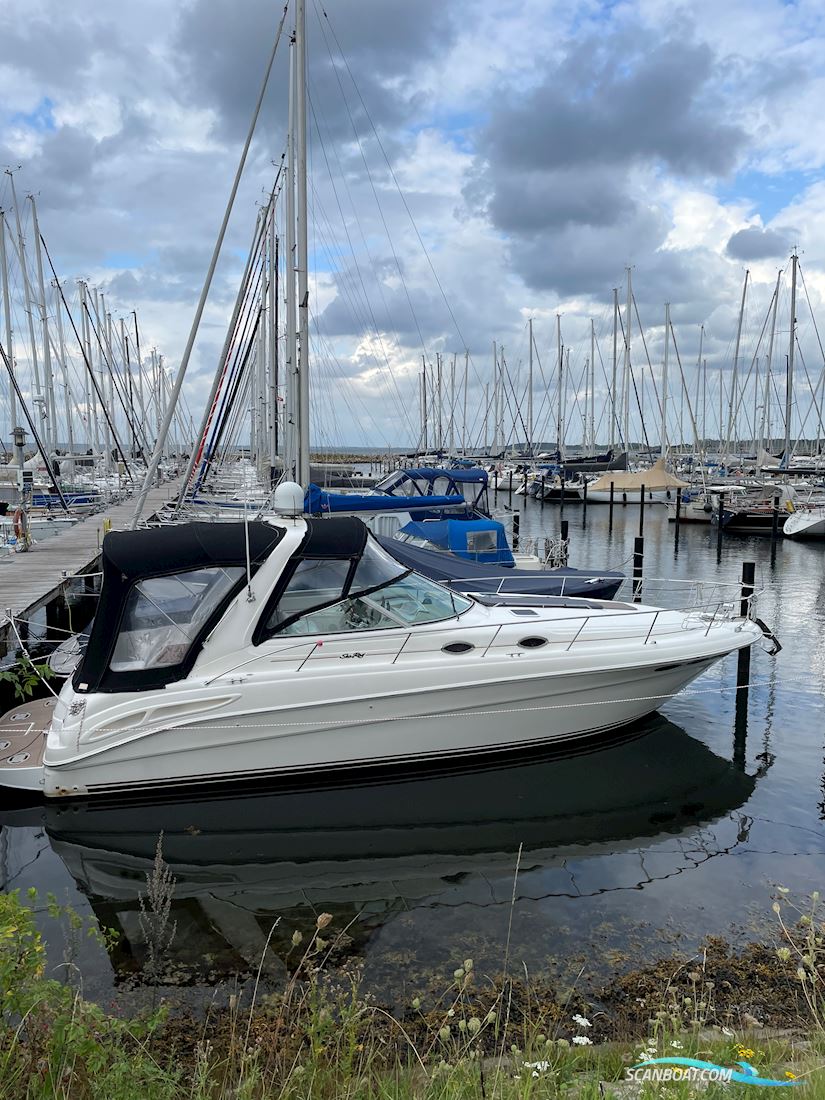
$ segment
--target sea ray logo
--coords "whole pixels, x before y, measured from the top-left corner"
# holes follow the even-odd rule
[[[738,1069],[692,1058],[678,1057],[665,1057],[643,1061],[627,1070],[628,1078],[637,1082],[652,1081],[696,1081],[728,1083],[733,1082],[766,1087],[789,1087],[803,1083],[796,1079],[780,1080],[761,1077],[756,1068],[744,1061],[737,1062]]]

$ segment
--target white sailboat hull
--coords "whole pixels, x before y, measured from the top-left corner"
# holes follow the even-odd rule
[[[815,510],[799,509],[788,516],[784,523],[783,535],[793,538],[825,538],[825,507]]]

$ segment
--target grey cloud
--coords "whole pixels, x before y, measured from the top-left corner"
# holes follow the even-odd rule
[[[309,94],[311,103],[324,105],[317,125],[339,138],[352,138],[351,116],[362,138],[370,131],[370,119],[377,125],[401,125],[425,93],[412,87],[409,78],[417,65],[438,51],[446,51],[455,34],[449,7],[437,0],[343,0],[331,7],[328,21],[317,4],[307,4]],[[220,135],[236,138],[245,131],[282,10],[267,0],[249,0],[241,6],[231,0],[196,0],[183,14],[176,36],[176,47],[192,99],[217,110]],[[283,36],[262,120],[262,129],[278,141],[286,125],[288,37]],[[357,91],[340,56],[341,51],[358,86]]]
[[[115,33],[108,24],[85,23],[72,16],[70,10],[61,10],[61,6],[54,6],[48,19],[33,12],[24,20],[12,18],[10,11],[0,22],[0,32],[2,36],[4,63],[54,87],[63,88],[74,86],[81,73],[88,67],[95,52],[111,46]]]
[[[790,247],[790,240],[794,231],[788,228],[773,229],[751,226],[738,231],[731,236],[726,245],[727,254],[732,258],[743,261],[753,261],[786,255]]]
[[[548,169],[586,164],[623,165],[637,161],[662,161],[679,174],[729,171],[746,138],[742,129],[721,121],[718,105],[707,93],[713,70],[713,54],[708,46],[680,40],[652,41],[650,34],[639,31],[579,43],[533,92],[520,101],[510,102],[494,110],[482,145],[487,153],[518,167]]]
[[[501,172],[488,202],[487,211],[499,229],[524,233],[539,231],[550,225],[562,226],[572,223],[594,226],[610,226],[622,219],[628,221],[636,214],[637,204],[622,186],[622,182],[591,168],[572,167],[548,173],[535,170]]]
[[[670,228],[669,214],[645,203],[639,184],[642,173],[664,171],[687,176],[724,173],[731,169],[744,144],[746,134],[720,109],[714,91],[714,57],[708,45],[691,41],[690,28],[664,41],[638,26],[606,26],[599,38],[576,41],[544,76],[540,85],[519,97],[512,92],[490,105],[489,121],[479,140],[479,153],[465,183],[464,196],[469,208],[486,215],[495,227],[509,237],[508,251],[512,265],[533,289],[560,295],[602,294],[627,263],[640,262],[640,295],[650,282],[651,301],[707,298],[692,257],[661,250]]]

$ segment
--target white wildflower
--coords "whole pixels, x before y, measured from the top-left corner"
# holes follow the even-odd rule
[[[592,1045],[592,1041],[589,1037],[585,1036],[578,1035],[573,1037],[572,1043],[579,1046]]]
[[[575,1023],[580,1027],[585,1028],[590,1028],[592,1025],[590,1021],[587,1018],[580,1014],[574,1014],[572,1018]]]
[[[524,1062],[524,1068],[525,1068],[544,1073],[550,1068],[550,1064],[546,1059],[534,1062]],[[538,1076],[538,1072],[534,1072],[533,1076]]]

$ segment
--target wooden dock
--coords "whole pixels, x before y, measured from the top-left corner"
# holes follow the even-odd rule
[[[6,610],[10,609],[14,615],[25,619],[56,596],[67,575],[82,574],[90,571],[98,555],[103,537],[105,521],[110,521],[111,529],[126,528],[131,521],[136,501],[134,493],[123,502],[84,518],[60,533],[33,544],[28,552],[10,555],[0,563],[0,629],[7,623]],[[143,513],[148,518],[178,493],[178,481],[171,481],[149,491]]]

